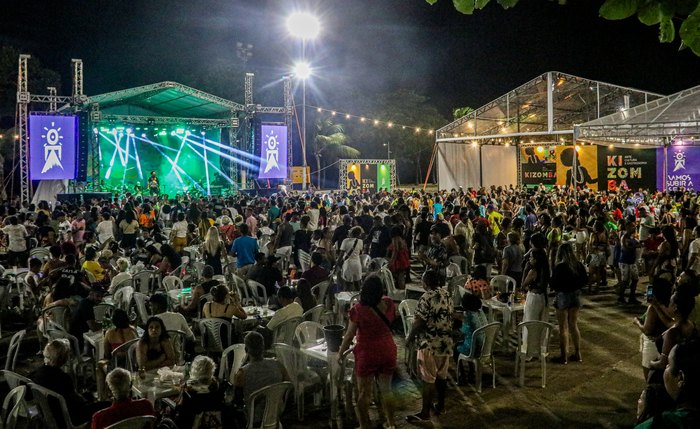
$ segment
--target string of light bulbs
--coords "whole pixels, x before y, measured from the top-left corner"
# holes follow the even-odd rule
[[[324,108],[318,106],[308,105],[309,108],[313,108],[318,112],[327,112],[331,114],[331,116],[343,117],[348,120],[351,119],[356,119],[361,123],[367,123],[372,124],[375,126],[384,126],[387,128],[392,128],[406,130],[413,130],[417,135],[424,132],[431,136],[434,132],[434,129],[401,124],[390,121],[385,121],[348,113]]]

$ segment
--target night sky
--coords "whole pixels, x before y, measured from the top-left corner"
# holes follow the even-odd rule
[[[256,101],[269,105],[281,105],[282,87],[277,81],[300,55],[300,44],[285,33],[284,19],[292,11],[306,5],[321,17],[323,29],[319,39],[308,47],[307,55],[315,70],[309,102],[355,114],[352,101],[343,95],[355,91],[365,95],[410,88],[427,95],[447,118],[452,107],[467,106],[477,107],[544,72],[554,70],[602,81],[667,94],[700,84],[700,59],[689,50],[678,52],[679,42],[659,44],[656,27],[646,27],[633,18],[612,23],[596,16],[601,1],[571,0],[564,7],[547,0],[522,0],[517,7],[506,12],[494,2],[471,17],[458,13],[449,0],[430,6],[423,0],[331,0],[303,2],[263,0],[151,0],[145,1],[69,0],[4,0],[0,6],[0,44],[14,46],[41,59],[44,64],[62,74],[64,95],[70,91],[70,58],[82,58],[85,66],[85,92],[90,95],[166,80],[190,84],[197,73],[213,63],[236,64],[236,41],[255,45],[247,69],[256,73]]]

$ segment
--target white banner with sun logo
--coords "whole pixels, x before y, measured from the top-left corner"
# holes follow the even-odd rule
[[[29,120],[29,171],[31,180],[37,180],[74,179],[76,174],[76,164],[78,120],[77,116],[39,115],[30,115]]]

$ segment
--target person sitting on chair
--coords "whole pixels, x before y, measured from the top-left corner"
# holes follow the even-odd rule
[[[106,381],[114,399],[112,405],[104,409],[99,411],[92,416],[92,429],[103,429],[113,424],[131,417],[142,416],[154,416],[155,412],[153,406],[149,400],[145,399],[132,400],[131,395],[131,375],[127,370],[120,368],[116,368],[107,374]]]
[[[260,389],[289,379],[286,371],[281,363],[273,359],[264,359],[265,343],[263,337],[260,333],[252,331],[246,335],[244,339],[245,351],[248,358],[248,363],[240,368],[234,376],[234,382],[235,392],[234,397],[240,407],[247,401],[252,393]],[[264,409],[258,406],[255,410],[255,416],[248,416],[249,419],[252,418],[254,422],[259,422],[262,417]]]

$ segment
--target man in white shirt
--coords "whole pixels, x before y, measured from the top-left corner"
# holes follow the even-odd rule
[[[650,229],[655,226],[654,218],[648,213],[646,207],[639,207],[638,211],[639,219],[639,241],[643,242],[649,238],[650,233]]]
[[[20,225],[16,216],[12,216],[9,218],[10,224],[2,228],[2,232],[8,236],[8,261],[10,266],[25,266],[27,258],[27,243],[26,239],[28,235],[27,231],[24,225]]]
[[[320,211],[316,202],[312,201],[309,209],[307,213],[310,219],[308,225],[309,230],[314,231],[318,228],[319,219],[320,215]]]
[[[178,330],[184,332],[189,340],[194,341],[195,339],[194,335],[185,318],[182,314],[175,312],[167,311],[167,296],[162,293],[156,293],[150,297],[149,302],[154,315],[162,320],[163,320],[166,330]]]
[[[297,317],[301,317],[303,313],[303,309],[301,305],[294,300],[294,294],[290,287],[285,286],[280,288],[277,294],[279,303],[281,307],[275,313],[266,326],[269,330],[273,331],[278,326],[290,319]]]

